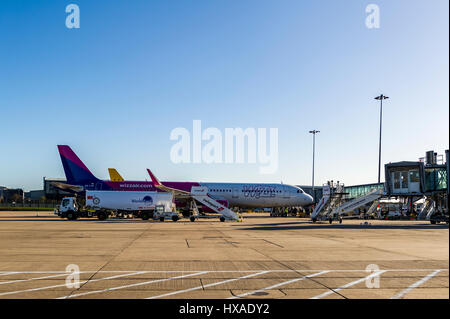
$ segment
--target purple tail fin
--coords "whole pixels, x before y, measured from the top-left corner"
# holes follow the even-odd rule
[[[89,170],[68,145],[58,145],[58,149],[62,162],[67,180],[68,183],[74,185],[85,185],[99,181]]]

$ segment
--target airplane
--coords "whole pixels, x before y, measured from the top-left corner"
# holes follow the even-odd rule
[[[188,199],[191,191],[193,187],[206,187],[209,196],[221,204],[227,207],[252,208],[265,208],[306,206],[313,203],[313,198],[299,187],[285,184],[243,183],[217,183],[195,182],[173,182],[165,181],[159,182],[153,174],[148,170],[152,181],[131,181],[101,180],[94,176],[68,145],[58,145],[58,148],[68,184],[79,188],[80,186],[87,190],[105,190],[128,191],[168,191],[163,188],[177,190],[179,200]],[[154,185],[157,180],[159,184],[159,188]]]

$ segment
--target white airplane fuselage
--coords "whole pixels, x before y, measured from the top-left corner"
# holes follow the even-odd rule
[[[235,183],[201,183],[199,185],[208,187],[208,193],[214,198],[218,200],[227,200],[229,207],[256,208],[287,207],[302,206],[306,206],[313,203],[312,197],[304,192],[301,188],[295,186],[283,184],[257,184]]]

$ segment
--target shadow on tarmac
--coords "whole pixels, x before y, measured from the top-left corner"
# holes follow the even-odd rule
[[[253,225],[249,227],[245,227],[244,225],[232,225],[242,227],[241,230],[288,230],[311,229],[448,229],[450,225],[446,224],[439,224],[431,225],[433,224],[407,225],[350,225],[342,224],[314,223],[316,224],[310,223],[279,223],[265,224]]]

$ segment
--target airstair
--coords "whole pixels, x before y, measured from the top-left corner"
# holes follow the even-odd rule
[[[236,213],[230,209],[220,203],[208,195],[208,188],[203,186],[192,186],[190,194],[194,199],[218,213],[222,215],[224,219],[220,218],[223,222],[225,219],[232,220],[240,220],[240,216]]]
[[[314,209],[311,215],[311,219],[314,223],[318,220],[324,220],[329,219],[328,215],[335,207],[339,206],[342,201],[342,198],[344,194],[344,184],[340,184],[338,181],[335,185],[332,180],[323,186],[323,196],[318,203]]]
[[[358,208],[368,204],[374,202],[368,211],[375,209],[372,207],[377,205],[377,200],[383,196],[384,192],[381,190],[374,190],[367,194],[346,202],[339,206],[334,208],[328,215],[328,219],[332,219],[341,218],[342,215],[345,215],[353,211]]]
[[[380,207],[380,202],[379,200],[375,200],[372,204],[368,210],[366,214],[366,216],[371,216],[375,217],[375,212],[378,219],[381,219],[381,209],[376,209]]]
[[[333,220],[339,220],[340,224],[342,221],[342,216],[348,214],[361,207],[373,202],[367,213],[369,215],[373,214],[377,207],[379,199],[384,196],[384,192],[381,190],[374,190],[367,194],[348,201],[344,202],[343,196],[347,193],[344,192],[344,184],[336,183],[334,185],[332,181],[323,186],[323,196],[315,208],[311,215],[312,222],[316,222],[318,220],[328,220],[331,224]]]
[[[432,215],[434,212],[434,201],[429,198],[426,198],[422,208],[418,214],[417,217],[418,220],[429,220]]]

